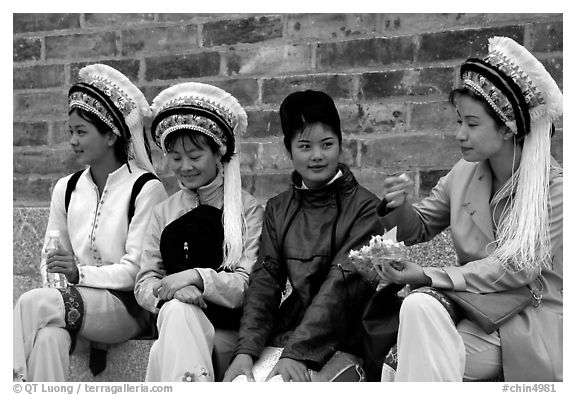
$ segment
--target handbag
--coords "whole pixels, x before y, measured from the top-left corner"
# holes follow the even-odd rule
[[[441,290],[457,307],[465,316],[479,326],[485,333],[489,334],[495,331],[502,325],[531,304],[539,305],[542,296],[530,286],[523,286],[518,288],[501,292],[487,293],[482,294],[467,292],[447,290]]]
[[[166,274],[171,274],[194,268],[210,268],[218,272],[228,270],[220,268],[223,260],[222,246],[224,238],[224,231],[222,221],[222,210],[209,205],[201,204],[195,208],[167,225],[162,232],[160,240],[160,251]],[[209,320],[217,328],[238,330],[242,313],[242,308],[229,308],[207,301],[207,308],[203,310]],[[158,309],[162,306],[163,300],[157,305]]]
[[[380,381],[381,370],[382,364],[391,347],[396,344],[399,324],[399,313],[402,300],[398,295],[399,291],[404,288],[404,284],[396,284],[390,283],[379,290],[371,297],[363,313],[361,321],[361,336],[360,340],[365,372],[368,381]]]

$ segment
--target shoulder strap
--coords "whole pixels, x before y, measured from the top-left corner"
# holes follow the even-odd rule
[[[68,179],[67,185],[65,193],[65,212],[67,213],[68,208],[70,201],[72,192],[73,192],[80,177],[84,170],[81,170],[76,172]]]
[[[152,173],[147,172],[141,175],[136,181],[133,186],[129,204],[128,211],[128,225],[130,223],[135,211],[135,201],[138,195],[145,184],[149,181],[155,179],[159,178]]]

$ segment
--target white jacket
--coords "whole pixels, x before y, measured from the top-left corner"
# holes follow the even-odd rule
[[[134,162],[130,162],[130,172],[126,164],[114,172],[109,174],[101,197],[88,168],[81,175],[71,196],[67,214],[65,210],[65,191],[71,174],[58,180],[53,191],[44,247],[48,240],[48,232],[52,230],[60,230],[60,242],[63,248],[74,253],[79,271],[79,286],[128,291],[133,290],[136,274],[138,273],[142,242],[148,220],[154,206],[167,198],[163,184],[157,180],[152,180],[146,183],[136,198],[134,215],[128,229],[128,206],[134,183],[145,171],[137,167]],[[43,284],[46,280],[45,267],[41,267]]]

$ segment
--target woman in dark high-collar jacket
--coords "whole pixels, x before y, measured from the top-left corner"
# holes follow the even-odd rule
[[[321,92],[305,91],[289,95],[280,107],[280,115],[285,136],[284,141],[294,165],[291,188],[269,200],[266,207],[258,260],[251,274],[234,360],[226,373],[225,381],[244,374],[252,381],[253,361],[258,360],[266,346],[282,348],[276,352],[279,359],[268,376],[280,375],[284,381],[310,381],[311,370],[320,370],[337,350],[354,351],[361,309],[372,292],[360,278],[347,258],[349,250],[367,243],[372,235],[383,233],[383,228],[374,215],[379,199],[359,184],[348,167],[338,161],[341,148],[340,124],[337,111],[330,97]]]

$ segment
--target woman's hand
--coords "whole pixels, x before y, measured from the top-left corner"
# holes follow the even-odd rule
[[[155,284],[152,291],[153,291],[154,296],[162,300],[170,300],[174,298],[175,292],[189,285],[195,285],[199,290],[200,288],[196,283],[197,277],[200,277],[197,271],[192,269],[180,272],[171,274],[163,278]]]
[[[410,191],[414,183],[405,173],[399,176],[391,176],[386,178],[383,183],[383,200],[387,201],[386,207],[390,209],[397,208],[406,202]]]
[[[203,309],[207,307],[207,305],[203,298],[203,294],[197,287],[193,285],[183,287],[174,293],[174,298],[184,303],[191,304],[195,305]]]
[[[431,285],[431,280],[424,272],[423,268],[417,264],[412,262],[404,261],[388,260],[384,259],[374,263],[376,270],[383,279],[390,282],[399,284]]]
[[[225,373],[223,380],[225,382],[230,382],[235,378],[240,375],[244,375],[247,377],[247,381],[252,382],[254,381],[252,370],[253,366],[253,361],[251,356],[247,354],[238,354],[229,366]]]
[[[267,381],[271,378],[277,375],[281,375],[284,382],[288,382],[292,381],[299,382],[310,382],[311,380],[310,375],[308,369],[305,364],[299,361],[288,358],[280,358],[272,370],[267,377],[266,380]]]
[[[48,273],[57,273],[64,274],[69,283],[76,284],[79,282],[79,272],[75,261],[74,254],[60,247],[57,250],[48,252],[46,260],[46,269]]]

